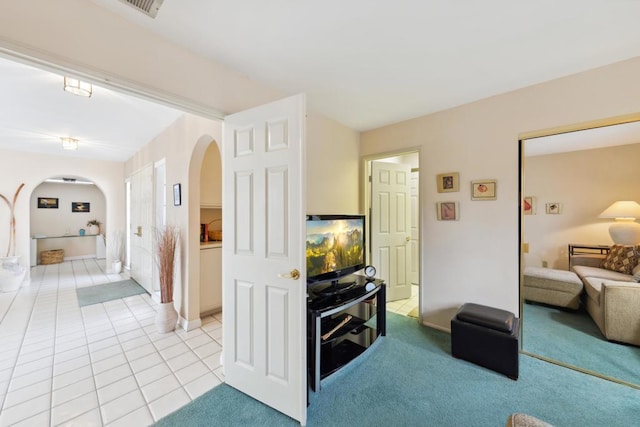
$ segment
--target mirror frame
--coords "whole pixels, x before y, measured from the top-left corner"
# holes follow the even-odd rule
[[[607,375],[534,353],[528,352],[524,347],[525,336],[523,325],[526,320],[524,314],[524,301],[523,297],[524,273],[524,232],[525,216],[523,211],[525,160],[524,144],[526,140],[604,127],[640,121],[640,113],[635,113],[556,127],[518,134],[519,172],[518,180],[519,218],[519,235],[518,239],[519,247],[519,309],[521,318],[520,353],[550,363],[630,387],[640,390],[640,385]]]

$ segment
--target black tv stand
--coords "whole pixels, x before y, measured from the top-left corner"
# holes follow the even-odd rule
[[[334,286],[333,282],[317,284],[309,286],[308,311],[308,360],[309,384],[312,390],[319,391],[321,387],[320,381],[335,372],[366,351],[378,337],[386,335],[386,289],[382,280],[368,278],[358,275],[351,275],[338,282],[339,289],[331,291]],[[347,288],[340,288],[346,284]]]
[[[321,295],[331,295],[343,293],[353,288],[357,285],[357,281],[348,281],[332,280],[328,286],[324,287],[323,288],[321,284],[316,286],[320,289],[316,289],[316,292]]]

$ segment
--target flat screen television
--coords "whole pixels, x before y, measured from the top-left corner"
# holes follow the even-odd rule
[[[329,281],[333,282],[334,287],[341,286],[345,288],[350,283],[339,283],[339,279],[365,267],[365,215],[308,215],[306,222],[306,255],[307,277],[308,284],[315,284]]]

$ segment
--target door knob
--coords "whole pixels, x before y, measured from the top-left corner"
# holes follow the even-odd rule
[[[410,236],[407,236],[405,240],[407,241],[405,242],[409,242],[410,240]]]
[[[294,269],[290,272],[285,274],[279,274],[278,277],[283,278],[290,278],[294,280],[298,280],[300,276],[300,272],[296,269]]]
[[[134,234],[137,236],[141,237],[142,235],[142,228],[143,227],[139,226],[138,225],[137,230]]]

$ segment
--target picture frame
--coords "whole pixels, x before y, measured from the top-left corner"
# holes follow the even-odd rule
[[[451,172],[449,173],[443,173],[437,175],[437,189],[438,193],[457,192],[459,191],[459,172]]]
[[[497,180],[476,180],[471,182],[471,200],[497,200]]]
[[[71,205],[71,211],[74,213],[86,213],[90,212],[90,203],[88,202],[72,202]]]
[[[561,212],[561,204],[557,202],[551,202],[546,204],[546,214],[560,214]]]
[[[173,185],[173,202],[174,206],[180,206],[181,204],[181,185],[182,184],[178,183]]]
[[[37,200],[37,208],[42,209],[58,209],[59,207],[59,199],[57,198],[45,197],[38,197]]]
[[[525,196],[523,200],[523,214],[526,215],[534,215],[536,212],[536,198],[532,196]]]
[[[440,221],[455,221],[459,220],[459,203],[456,201],[448,201],[444,202],[436,202],[437,214],[437,219]]]

